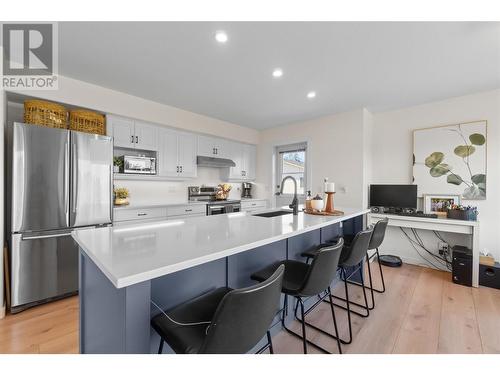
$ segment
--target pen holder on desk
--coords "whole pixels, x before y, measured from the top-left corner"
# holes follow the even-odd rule
[[[334,192],[326,192],[327,198],[325,207],[324,211],[332,213],[335,211],[334,208]]]

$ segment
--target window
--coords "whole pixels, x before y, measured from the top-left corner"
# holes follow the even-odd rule
[[[300,195],[304,195],[307,189],[306,185],[307,181],[306,176],[306,143],[297,144],[284,146],[279,146],[277,149],[277,186],[280,190],[281,183],[286,176],[292,176],[297,182],[297,193]],[[294,194],[294,186],[293,181],[287,180],[284,185],[283,194]]]

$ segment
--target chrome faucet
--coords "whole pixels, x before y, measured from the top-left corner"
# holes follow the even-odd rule
[[[291,176],[286,176],[282,181],[281,183],[280,194],[283,194],[284,184],[284,183],[287,179],[291,179],[293,181],[294,185],[294,196],[292,202],[288,207],[293,209],[293,215],[298,215],[298,207],[297,188],[297,183],[296,179]]]

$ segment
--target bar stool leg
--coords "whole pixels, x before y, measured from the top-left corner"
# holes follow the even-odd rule
[[[342,353],[340,338],[337,325],[336,319],[333,302],[331,291],[330,287],[328,287],[328,293],[330,304],[331,310],[334,326],[335,333],[339,354],[343,354]]]
[[[379,258],[379,250],[380,249],[376,248],[377,261],[379,266],[380,273],[382,284],[383,287],[381,291],[375,290],[376,291],[380,293],[384,293],[386,290],[383,273],[381,264]]]
[[[346,303],[346,307],[348,318],[349,338],[348,342],[344,341],[346,344],[350,344],[352,341],[352,332],[351,313],[350,306],[348,289],[348,285],[346,273],[344,268],[342,266],[341,273],[341,277],[343,278],[345,287],[345,293],[346,299],[345,297]]]
[[[269,329],[267,332],[267,337],[269,348],[269,350],[270,354],[274,354],[274,351],[272,341],[271,335]]]
[[[162,354],[163,350],[164,340],[165,339],[161,338],[158,351],[158,354]]]
[[[301,321],[302,328],[302,332],[303,350],[304,354],[307,354],[307,343],[306,332],[305,321],[304,306],[303,302],[300,297],[297,297],[298,302],[300,303],[301,315],[302,320]]]
[[[360,275],[362,284],[362,288],[364,297],[367,314],[368,317],[369,315],[370,309],[368,305],[368,301],[366,293],[366,290],[364,282],[364,274],[363,269],[364,268],[360,267],[359,270]]]
[[[366,258],[367,266],[368,270],[369,280],[370,287],[369,287],[371,294],[372,305],[370,309],[370,310],[375,308],[374,292],[373,287],[372,277],[370,263],[370,259],[368,254],[367,252]],[[364,290],[364,287],[363,288]]]

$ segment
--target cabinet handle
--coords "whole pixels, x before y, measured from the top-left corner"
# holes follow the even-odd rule
[[[148,214],[144,213],[138,213],[138,216],[145,216]]]
[[[176,171],[178,174],[179,170],[179,166],[176,167]]]
[[[181,165],[180,167],[180,171],[182,174],[183,170],[183,167]]]
[[[185,209],[185,212],[192,212],[192,209]]]
[[[218,148],[215,149],[216,153],[217,155],[218,153]]]
[[[134,137],[132,134],[131,139],[131,143],[134,143]]]
[[[136,140],[136,143],[138,143],[138,136],[135,136]]]

